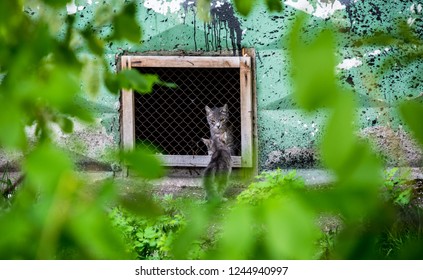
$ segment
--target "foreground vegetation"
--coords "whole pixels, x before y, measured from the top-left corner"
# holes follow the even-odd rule
[[[228,202],[216,206],[207,205],[201,197],[186,198],[186,196],[173,195],[155,196],[154,201],[164,210],[160,214],[148,217],[135,215],[120,207],[113,207],[109,214],[113,224],[124,237],[127,251],[135,259],[165,259],[186,258],[190,259],[231,258],[266,259],[270,258],[285,259],[329,259],[351,257],[344,255],[352,252],[343,252],[340,247],[352,241],[342,239],[349,226],[344,216],[336,212],[322,212],[317,208],[306,204],[308,199],[318,193],[334,188],[334,186],[306,187],[302,178],[297,176],[295,171],[287,173],[278,170],[271,172],[264,172],[251,184],[238,195],[230,198]],[[380,189],[380,209],[385,211],[383,215],[385,221],[375,223],[371,218],[365,217],[360,221],[358,233],[365,236],[365,243],[360,249],[360,258],[383,259],[406,259],[423,257],[419,251],[410,251],[409,246],[422,241],[423,226],[422,206],[415,202],[420,196],[407,178],[407,172],[391,169],[386,172],[384,182]],[[180,250],[174,245],[191,229],[187,228],[192,224],[192,212],[200,212],[208,216],[209,220],[204,224],[204,228],[197,238],[184,243]],[[233,233],[238,239],[245,235],[249,242],[242,243],[242,249],[224,240],[228,238],[225,230],[229,227],[239,229]],[[279,212],[273,212],[281,203],[291,211],[287,220],[280,220]],[[281,247],[274,249],[275,244],[278,239],[282,242]],[[213,214],[204,213],[209,211]]]
[[[207,204],[170,198],[156,198],[140,193],[129,198],[121,196],[113,180],[102,182],[91,195],[87,195],[88,182],[76,172],[75,164],[66,153],[52,142],[54,127],[65,133],[72,133],[74,120],[94,124],[94,113],[83,105],[87,92],[93,99],[102,87],[112,94],[118,94],[120,88],[133,88],[146,95],[156,83],[167,85],[153,75],[143,75],[132,69],[116,73],[110,68],[104,51],[106,44],[128,41],[138,43],[141,39],[141,29],[136,20],[136,5],[134,1],[114,1],[114,7],[100,4],[86,26],[75,25],[75,16],[62,13],[68,0],[0,1],[0,149],[21,155],[20,169],[24,175],[18,181],[20,187],[7,176],[2,176],[2,197],[0,201],[0,259],[125,259],[130,258],[191,259],[349,259],[422,258],[420,210],[411,204],[413,191],[403,189],[391,173],[389,181],[384,178],[382,164],[369,145],[356,137],[356,103],[353,93],[339,85],[335,72],[337,29],[329,24],[304,38],[308,17],[299,13],[284,40],[289,61],[295,99],[300,109],[312,113],[324,107],[329,116],[322,136],[317,146],[324,166],[334,173],[336,180],[329,188],[310,190],[293,174],[265,173],[234,200],[222,205]],[[408,51],[407,61],[421,58],[423,44],[412,27],[392,26],[392,34],[375,34],[359,43],[403,48]],[[114,158],[146,180],[159,178],[165,174],[158,159],[141,146],[132,151],[117,151]],[[398,106],[401,117],[419,143],[423,146],[423,104],[406,100]],[[235,0],[235,5],[242,15],[248,16],[253,7],[253,1]],[[281,1],[265,1],[270,11],[282,10]],[[27,135],[30,126],[34,131],[32,139]],[[326,228],[325,221],[333,222],[334,227]],[[108,27],[109,33],[103,33],[104,27]],[[87,87],[81,88],[81,79]],[[56,35],[61,29],[63,36]]]

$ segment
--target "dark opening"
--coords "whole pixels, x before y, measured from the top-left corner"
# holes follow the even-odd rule
[[[142,73],[148,73],[157,74],[162,81],[174,83],[178,86],[176,89],[159,86],[155,86],[152,93],[147,95],[135,94],[135,136],[137,144],[148,143],[159,149],[159,152],[165,155],[207,155],[207,149],[200,138],[210,138],[210,132],[206,117],[205,106],[214,107],[220,107],[227,103],[230,116],[230,120],[236,145],[235,155],[240,155],[241,131],[239,68],[136,68]]]

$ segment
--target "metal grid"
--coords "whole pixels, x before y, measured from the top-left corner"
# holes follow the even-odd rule
[[[233,135],[235,142],[235,156],[241,156],[241,123],[240,100],[240,68],[166,68],[146,67],[137,69],[142,73],[150,73],[157,74],[163,81],[177,84],[176,89],[155,85],[151,94],[143,95],[136,93],[134,97],[135,104],[135,135],[136,143],[147,143],[164,155],[208,155],[207,150],[200,138],[210,138],[210,132],[206,117],[205,106],[218,107],[228,104]]]

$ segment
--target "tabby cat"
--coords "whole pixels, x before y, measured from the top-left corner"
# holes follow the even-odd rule
[[[227,145],[227,133],[225,132],[211,139],[203,139],[203,142],[211,144],[209,149],[212,153],[211,156],[211,160],[205,170],[203,180],[203,185],[205,189],[206,193],[206,200],[211,201],[222,200],[222,197],[228,182],[229,177],[231,173],[232,167],[232,160],[229,148]]]
[[[207,118],[208,123],[210,127],[211,140],[226,132],[227,137],[226,143],[230,151],[230,155],[234,155],[235,149],[234,141],[231,127],[229,121],[229,116],[228,107],[226,103],[223,107],[216,107],[212,109],[207,106],[205,107]],[[209,155],[212,152],[208,149]],[[206,144],[208,147],[211,146]]]

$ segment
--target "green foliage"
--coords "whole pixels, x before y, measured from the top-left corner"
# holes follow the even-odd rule
[[[413,186],[408,184],[408,180],[410,175],[410,171],[401,171],[397,168],[393,168],[386,171],[385,174],[385,179],[382,191],[383,191],[383,195],[386,200],[401,206],[405,206],[410,204],[413,193]]]
[[[141,29],[138,23],[135,18],[136,14],[136,4],[132,1],[124,6],[120,13],[116,15],[113,19],[112,23],[114,27],[114,32],[111,38],[117,40],[126,39],[135,43],[139,43],[141,39]]]
[[[66,5],[69,1],[70,0],[43,0],[41,1],[53,7],[57,8],[61,8]]]
[[[1,251],[0,259],[66,259],[70,258],[81,259],[119,259],[128,257],[122,249],[123,245],[121,238],[112,228],[103,209],[103,200],[107,198],[107,193],[98,196],[94,201],[84,196],[82,190],[83,182],[78,179],[70,168],[70,162],[57,151],[47,147],[43,147],[32,153],[25,166],[29,172],[21,188],[13,198],[13,202],[10,208],[0,215],[0,223],[3,229],[0,244]],[[37,160],[43,160],[37,164],[43,164],[35,170],[31,169]],[[51,161],[51,157],[57,157],[58,163]],[[50,169],[52,177],[48,175]],[[38,177],[37,172],[41,173]]]
[[[257,181],[249,185],[237,198],[237,203],[230,208],[223,221],[221,233],[215,247],[206,254],[207,258],[218,259],[309,259],[314,258],[317,243],[320,233],[314,221],[315,212],[305,202],[300,195],[305,191],[302,179],[297,177],[295,171],[285,174],[280,170],[273,172],[264,172],[257,177]]]
[[[283,2],[278,0],[267,0],[265,1],[269,11],[280,12],[282,12],[283,8]]]
[[[297,177],[295,171],[292,171],[285,175],[279,168],[275,171],[263,172],[255,178],[259,181],[253,183],[249,185],[247,189],[242,192],[237,198],[237,202],[240,204],[246,204],[255,205],[260,204],[270,198],[280,198],[280,197],[288,194],[293,191],[304,189],[304,183],[301,178]]]
[[[355,134],[355,106],[352,94],[339,88],[335,74],[336,58],[335,54],[336,32],[330,27],[305,40],[303,36],[306,17],[298,16],[286,38],[294,87],[294,95],[301,109],[312,113],[324,107],[330,114],[320,146],[324,166],[333,171],[336,181],[328,188],[313,190],[306,189],[303,182],[294,173],[284,174],[280,171],[263,173],[233,203],[190,205],[183,213],[172,208],[160,207],[155,200],[143,194],[128,198],[119,196],[113,182],[103,182],[91,196],[86,194],[87,185],[74,170],[74,165],[66,153],[51,143],[52,125],[56,123],[64,133],[72,133],[74,118],[89,123],[95,118],[86,106],[81,106],[86,98],[80,84],[83,79],[88,93],[95,97],[103,83],[111,93],[116,93],[122,88],[131,88],[142,94],[149,93],[155,84],[170,86],[153,75],[144,75],[132,69],[113,74],[104,56],[105,44],[115,40],[139,43],[143,34],[137,20],[137,6],[133,0],[115,6],[116,12],[100,3],[85,27],[75,25],[75,16],[60,12],[68,1],[29,0],[25,1],[0,1],[0,128],[0,147],[22,154],[24,158],[21,165],[25,178],[18,192],[8,200],[6,210],[0,212],[0,259],[119,259],[130,258],[151,259],[188,258],[235,259],[300,259],[333,258],[345,259],[406,258],[421,257],[421,252],[412,248],[421,248],[421,210],[411,211],[410,203],[412,196],[410,189],[398,188],[404,180],[390,172],[384,182],[382,166],[367,144],[360,141]],[[399,34],[376,34],[373,40],[363,40],[361,44],[397,45],[405,51],[405,62],[421,57],[422,41],[405,25],[399,25]],[[154,179],[163,176],[164,172],[159,160],[145,149],[119,152],[119,159],[144,179]],[[423,111],[421,105],[409,101],[400,106],[401,115],[421,144],[423,138],[420,123]],[[317,221],[321,215],[337,215],[342,221],[342,228],[333,235],[319,228]],[[240,15],[249,15],[257,1],[234,1]],[[280,11],[283,7],[281,1],[265,0],[269,11]],[[197,5],[206,19],[209,15],[210,1],[204,0]],[[10,186],[12,180],[4,173],[0,184]],[[389,203],[379,199],[381,185]],[[397,222],[399,216],[411,217],[409,223]],[[27,127],[34,127],[35,135],[32,139],[27,134]],[[112,33],[102,32],[104,26],[111,26]],[[30,16],[31,7],[43,8]],[[209,234],[214,240],[204,244]],[[79,55],[81,50],[88,54],[84,58]],[[62,36],[55,35],[61,29]]]
[[[264,173],[237,198],[238,203],[231,208],[224,218],[220,235],[215,248],[206,254],[206,258],[227,259],[308,259],[319,258],[352,259],[371,259],[386,258],[386,251],[380,249],[388,243],[383,239],[388,233],[397,232],[399,211],[405,208],[398,208],[394,205],[407,205],[409,201],[408,191],[398,192],[391,188],[387,190],[391,204],[380,199],[383,182],[382,164],[373,153],[369,145],[359,140],[354,127],[356,110],[352,93],[346,92],[338,86],[335,76],[335,31],[328,29],[320,31],[311,39],[303,40],[304,16],[300,16],[294,23],[292,29],[287,35],[287,44],[291,62],[291,71],[294,83],[294,95],[301,108],[310,112],[325,108],[331,113],[322,138],[319,144],[324,164],[334,172],[336,180],[332,186],[323,189],[305,190],[302,183],[291,175],[282,175],[279,170],[275,173]],[[186,241],[198,237],[204,225],[204,219],[210,218],[210,213],[194,216],[179,238]],[[334,230],[320,230],[316,225],[322,215],[340,217]],[[395,256],[403,259],[410,243],[417,245],[423,242],[413,237],[400,245]],[[253,4],[249,2],[244,2],[245,7],[238,8],[244,16],[249,13]],[[392,178],[387,178],[382,194],[387,191],[385,187],[395,183]],[[409,257],[419,255],[410,251]],[[413,108],[414,113],[420,109]],[[413,117],[418,114],[410,113]]]
[[[155,179],[159,178],[163,176],[163,169],[161,163],[158,158],[157,158],[146,150],[139,148],[126,152],[122,152],[121,157],[124,163],[128,166],[139,175],[145,178],[150,179]]]
[[[243,16],[248,16],[253,9],[256,4],[257,4],[257,0],[235,0],[234,3],[236,10]],[[265,0],[265,6],[266,4],[268,10],[272,12],[281,12],[283,9],[283,2],[278,0]]]
[[[240,14],[244,16],[247,16],[251,11],[256,2],[256,0],[236,0],[234,1],[235,7]]]
[[[6,210],[0,212],[0,226],[2,230],[0,242],[0,259],[124,259],[129,257],[121,235],[112,225],[105,211],[108,205],[120,204],[136,214],[160,215],[160,210],[150,198],[144,197],[141,206],[118,196],[114,183],[108,181],[98,187],[99,191],[87,196],[87,184],[75,170],[74,164],[66,153],[52,142],[52,128],[55,124],[65,133],[73,132],[73,120],[79,120],[88,124],[94,121],[93,113],[86,104],[86,92],[95,98],[103,82],[116,94],[120,88],[131,88],[144,94],[149,92],[154,84],[166,85],[155,76],[141,74],[132,70],[124,71],[118,74],[111,73],[104,52],[105,44],[118,40],[127,40],[138,43],[141,38],[141,29],[136,20],[136,6],[134,1],[121,1],[113,7],[118,13],[108,12],[100,8],[95,11],[86,26],[76,24],[75,15],[68,15],[64,9],[67,1],[55,1],[39,0],[15,1],[0,1],[0,118],[0,148],[22,155],[21,169],[25,177],[15,195],[7,199]],[[152,155],[140,150],[122,153],[121,159],[146,178],[157,178],[163,174],[159,161]],[[3,173],[1,186],[3,195],[3,185],[10,188],[12,181]],[[112,34],[102,32],[103,26],[111,26]],[[99,3],[99,7],[105,7],[108,3]],[[81,55],[81,49],[86,53]]]
[[[411,101],[409,101],[401,104],[399,108],[401,115],[403,119],[407,124],[411,130],[416,139],[420,144],[423,148],[423,129],[421,123],[422,118],[423,120],[423,104]]]
[[[194,213],[201,213],[199,205],[192,204],[191,200],[183,198],[175,198],[171,195],[166,195],[161,197],[155,196],[152,201],[162,209],[161,213],[154,216],[148,216],[135,214],[120,207],[115,207],[110,211],[109,215],[115,228],[124,236],[127,251],[133,258],[140,259],[180,259],[182,255],[175,247],[182,246],[179,250],[183,251],[183,257],[191,259],[199,259],[204,253],[205,248],[210,245],[206,244],[208,238],[214,239],[214,235],[209,237],[202,235],[197,238],[188,240],[180,239],[181,233],[186,232]]]
[[[209,0],[197,0],[196,3],[197,9],[197,13],[200,19],[206,22],[210,21],[210,7],[211,1]]]
[[[6,189],[12,187],[13,183],[12,182],[8,171],[7,170],[2,173],[4,174],[1,174],[0,183],[0,190]]]
[[[334,32],[329,29],[323,30],[312,39],[311,42],[306,42],[302,36],[303,32],[302,28],[306,18],[301,14],[293,24],[291,32],[287,34],[286,39],[290,55],[292,76],[295,87],[295,98],[299,105],[307,111],[311,111],[323,107],[327,107],[336,102],[338,96],[336,87],[335,72],[336,60],[334,55],[335,51],[335,44]],[[310,65],[317,65],[320,67],[310,67]]]
[[[184,217],[180,214],[167,213],[154,218],[148,218],[131,215],[125,211],[119,208],[114,208],[110,213],[113,225],[122,233],[125,238],[125,242],[129,253],[138,259],[171,259],[171,245],[178,231],[185,226],[186,222]]]

